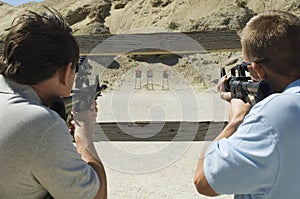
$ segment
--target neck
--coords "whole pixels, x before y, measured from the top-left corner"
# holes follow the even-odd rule
[[[46,92],[41,88],[35,85],[31,87],[36,91],[36,92],[40,98],[43,104],[47,106],[49,106],[53,101],[56,97],[56,96],[51,95]]]
[[[296,78],[297,79],[293,78],[283,77],[279,79],[278,77],[275,81],[273,81],[271,80],[272,87],[274,91],[275,92],[279,93],[283,92],[286,87],[292,82],[298,79]]]
[[[57,80],[56,82],[54,78],[50,78],[52,79],[46,80],[44,81],[34,85],[32,85],[32,87],[38,95],[39,96],[41,100],[44,105],[49,106],[56,98],[60,96],[59,93],[59,87],[57,84]]]

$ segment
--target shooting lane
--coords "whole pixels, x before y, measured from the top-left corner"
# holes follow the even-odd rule
[[[106,167],[109,186],[109,198],[145,198],[149,199],[164,198],[180,199],[201,198],[208,198],[198,194],[193,184],[193,177],[196,166],[201,153],[217,135],[226,123],[226,104],[220,100],[218,94],[197,94],[193,97],[198,107],[202,107],[194,118],[182,118],[171,105],[175,103],[173,98],[166,98],[160,95],[151,95],[151,97],[137,96],[131,104],[136,104],[142,101],[149,105],[143,109],[138,109],[132,120],[122,120],[117,118],[115,110],[122,109],[122,105],[126,104],[126,98],[122,98],[114,103],[115,95],[108,92],[103,92],[102,97],[98,99],[99,112],[96,125],[95,144]],[[206,52],[223,52],[240,51],[241,47],[235,31],[217,31],[215,32],[173,33],[158,33],[123,35],[106,35],[76,36],[79,43],[82,54],[105,65],[113,62],[116,56],[121,54],[142,55],[162,55],[171,53],[181,55],[202,53],[204,48]],[[165,116],[165,120],[149,120],[149,116],[144,114],[146,110],[153,108],[150,101],[164,99],[165,111],[169,113]],[[196,48],[192,45],[186,45],[185,41],[178,41],[179,34],[183,34],[201,44],[203,49]],[[143,45],[144,39],[152,41],[164,41],[157,44],[162,46],[140,49],[136,49],[136,45]],[[96,52],[92,52],[99,43],[105,44],[108,38],[115,39],[113,50],[109,43]],[[185,107],[188,111],[193,109],[192,103],[187,102]],[[182,99],[187,99],[191,94],[182,92]],[[229,199],[233,196],[221,196],[220,199]],[[0,49],[2,49],[2,42],[0,42]],[[214,107],[210,108],[213,103]]]

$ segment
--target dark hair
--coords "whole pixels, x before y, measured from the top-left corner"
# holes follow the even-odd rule
[[[275,72],[290,76],[300,76],[300,56],[298,55],[298,51],[300,44],[300,19],[294,15],[287,12],[273,10],[275,11],[267,11],[259,14],[251,19],[243,30],[239,33],[241,40],[244,55],[250,60],[248,61],[265,60],[261,64],[265,65]]]
[[[73,68],[77,65],[79,58],[79,48],[77,42],[72,34],[72,30],[61,14],[60,14],[55,10],[46,7],[48,12],[40,14],[31,11],[18,17],[16,23],[13,23],[5,40],[1,59],[0,60],[0,73],[6,77],[21,84],[26,84],[33,85],[48,79],[52,77],[56,72],[58,68],[64,67],[71,62]]]

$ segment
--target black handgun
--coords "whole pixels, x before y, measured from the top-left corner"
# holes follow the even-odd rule
[[[225,91],[230,92],[231,92],[231,98],[236,98],[241,99],[245,102],[250,102],[248,103],[254,104],[262,100],[268,96],[273,93],[273,92],[272,88],[270,84],[267,80],[253,81],[252,82],[251,77],[247,76],[246,75],[246,70],[248,73],[248,67],[246,67],[252,63],[250,62],[242,62],[242,63],[235,66],[230,69],[231,73],[231,75],[225,82]],[[221,68],[221,77],[222,77],[227,74],[226,73],[225,68]],[[251,100],[251,99],[251,98],[255,100]]]
[[[76,77],[75,82],[75,87],[72,91],[70,97],[58,98],[50,105],[50,109],[55,111],[67,122],[68,122],[70,114],[72,110],[79,112],[83,110],[88,110],[91,105],[97,98],[97,97],[101,96],[101,92],[108,87],[104,84],[100,86],[99,81],[99,76],[96,75],[94,84],[90,84],[88,76],[91,75],[91,71],[92,67],[88,63],[85,57],[81,57],[79,63],[79,70]]]

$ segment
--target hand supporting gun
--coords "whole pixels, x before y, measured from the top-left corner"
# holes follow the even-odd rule
[[[268,81],[264,80],[256,81],[258,82],[252,81],[251,82],[251,77],[247,76],[246,75],[246,71],[248,71],[248,67],[246,67],[252,63],[250,62],[241,62],[243,63],[237,65],[232,68],[231,69],[231,77],[227,78],[224,84],[225,90],[225,91],[231,93],[231,99],[234,98],[242,99],[245,102],[247,102],[253,105],[258,102],[262,100],[266,97],[273,93],[271,86]],[[226,75],[225,68],[221,68],[221,78]],[[235,75],[237,71],[238,75]]]

